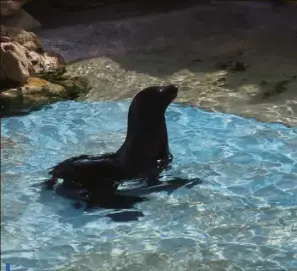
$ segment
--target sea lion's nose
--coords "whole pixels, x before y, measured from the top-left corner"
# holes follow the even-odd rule
[[[175,95],[177,95],[178,91],[178,87],[176,85],[172,84],[167,86],[166,86],[162,88],[162,91],[169,93],[171,93]]]
[[[178,87],[176,85],[172,84],[167,86],[166,86],[161,89],[161,91],[165,96],[163,97],[168,97],[165,99],[170,99],[168,100],[172,101],[177,97],[178,91]]]
[[[178,87],[174,84],[172,84],[167,86],[164,88],[175,91],[177,92],[178,91]]]

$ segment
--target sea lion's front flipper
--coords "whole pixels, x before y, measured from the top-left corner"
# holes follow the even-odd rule
[[[164,182],[164,189],[168,189],[168,191],[169,193],[174,191],[179,188],[183,187],[187,188],[191,188],[194,187],[194,186],[202,183],[202,180],[198,178],[190,179],[180,178],[178,177],[171,180]]]
[[[110,218],[115,222],[125,222],[138,221],[139,219],[139,217],[143,217],[145,215],[140,211],[125,210],[125,211],[116,212],[106,215],[106,216]]]
[[[118,190],[117,189],[116,194],[126,196],[130,195],[139,196],[147,195],[152,193],[161,192],[166,192],[169,194],[181,187],[190,188],[191,188],[196,185],[202,183],[202,180],[198,178],[190,179],[186,179],[177,177],[171,180],[167,181],[154,180],[155,184],[153,184],[153,182],[148,183],[148,185],[144,187],[128,189]]]

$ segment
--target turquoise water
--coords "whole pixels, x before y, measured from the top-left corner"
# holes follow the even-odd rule
[[[164,181],[174,175],[189,178],[200,177],[202,183],[190,189],[181,188],[169,196],[164,192],[151,194],[148,201],[137,204],[134,208],[143,212],[144,216],[133,222],[116,223],[106,216],[112,210],[96,210],[84,213],[82,209],[74,210],[70,200],[58,197],[51,192],[42,192],[36,184],[47,178],[47,169],[63,159],[80,154],[96,154],[116,150],[124,139],[126,127],[126,117],[130,101],[97,103],[60,102],[26,116],[2,119],[1,133],[15,144],[2,145],[1,160],[2,204],[1,238],[2,268],[5,262],[11,263],[11,270],[85,270],[254,270],[297,270],[297,135],[294,130],[279,124],[269,124],[228,114],[206,112],[193,107],[177,104],[171,105],[166,114],[171,149],[174,156],[172,169],[163,176]]]

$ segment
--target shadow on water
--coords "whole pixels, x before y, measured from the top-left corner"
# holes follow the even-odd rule
[[[65,201],[64,208],[56,212],[59,217],[59,222],[64,223],[64,222],[71,223],[74,228],[83,228],[86,224],[104,217],[110,218],[113,222],[127,222],[138,221],[140,217],[144,216],[142,212],[137,209],[134,205],[147,200],[146,198],[137,198],[139,199],[133,198],[128,198],[130,201],[130,206],[125,206],[128,208],[122,209],[106,209],[98,208],[86,209],[86,204],[81,202],[77,202],[66,200]],[[40,197],[38,201],[43,204],[45,204],[54,208],[55,204],[53,201],[53,191],[45,190],[41,190]],[[64,200],[58,196],[54,195],[57,201]]]
[[[0,119],[4,118],[20,116],[24,116],[29,114],[34,111],[40,110],[42,108],[37,108],[35,109],[10,109],[0,110]]]
[[[149,201],[148,196],[153,193],[162,192],[167,192],[168,195],[172,194],[174,191],[182,187],[190,189],[203,182],[199,179],[185,179],[176,177],[166,182],[158,182],[159,184],[153,186],[119,190],[115,196],[107,203],[99,203],[84,201],[70,201],[53,194],[53,191],[45,189],[41,189],[39,202],[48,206],[57,204],[55,199],[53,202],[53,198],[59,199],[65,201],[65,208],[56,212],[60,217],[61,222],[73,222],[73,227],[78,228],[83,227],[85,224],[103,217],[107,217],[116,222],[128,222],[137,221],[145,215],[137,208],[137,204]],[[81,219],[77,220],[78,216]],[[40,186],[40,184],[34,186]]]
[[[0,105],[0,119],[6,118],[13,117],[25,116],[33,112],[48,108],[49,106],[50,108],[50,104],[44,104],[42,105],[35,105],[31,107],[26,108],[24,107],[20,107],[12,108]]]

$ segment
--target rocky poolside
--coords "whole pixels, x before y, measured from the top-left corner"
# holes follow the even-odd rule
[[[291,126],[297,125],[297,28],[296,5],[276,7],[268,3],[259,4],[246,2],[242,4],[211,2],[181,9],[158,13],[148,12],[148,15],[137,16],[137,12],[126,19],[117,20],[99,19],[88,24],[82,23],[78,25],[51,29],[41,29],[38,33],[43,39],[46,45],[63,55],[69,64],[68,69],[75,74],[87,76],[93,87],[85,99],[89,101],[122,99],[132,96],[142,88],[150,84],[175,83],[181,87],[179,101],[196,105],[211,110],[233,113],[272,122],[281,122]],[[136,10],[140,3],[117,5],[117,14],[131,11],[132,7]],[[98,19],[104,12],[104,6],[98,13]]]
[[[88,101],[105,100],[114,100],[131,97],[142,88],[151,84],[176,83],[181,89],[178,101],[195,105],[209,110],[225,112],[256,118],[263,121],[281,122],[291,126],[297,126],[297,28],[296,5],[275,6],[270,3],[250,2],[235,3],[215,1],[207,1],[199,4],[165,9],[166,4],[160,4],[158,9],[156,4],[136,1],[129,1],[125,3],[75,11],[61,11],[56,21],[44,17],[43,27],[33,31],[42,41],[45,49],[56,52],[64,58],[67,64],[68,74],[86,76],[92,88],[87,95],[83,94],[79,99]],[[45,15],[39,14],[40,18]]]

